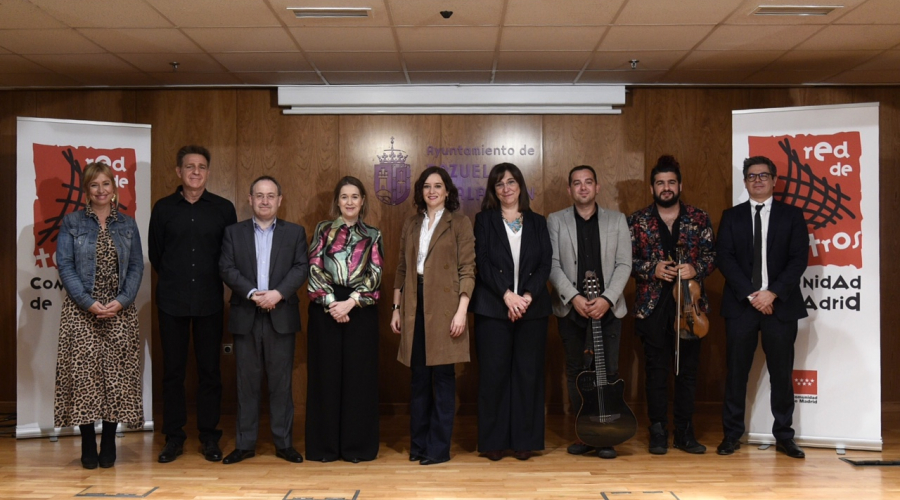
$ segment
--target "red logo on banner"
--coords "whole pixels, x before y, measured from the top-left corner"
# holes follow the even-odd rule
[[[87,198],[80,188],[81,174],[85,165],[98,161],[108,164],[113,170],[118,191],[119,210],[133,217],[135,209],[135,181],[136,157],[134,149],[98,149],[87,147],[57,146],[34,144],[33,149],[37,199],[34,203],[34,232],[35,244],[34,253],[37,267],[47,268],[56,266],[54,257],[59,228],[63,218],[67,214],[84,208]]]
[[[793,386],[795,394],[810,395],[817,395],[817,370],[793,370]]]
[[[860,176],[861,141],[859,132],[843,132],[831,135],[811,135],[760,137],[749,137],[749,151],[751,156],[763,155],[769,158],[777,165],[778,177],[775,190],[775,198],[802,209],[811,233],[809,265],[829,265],[862,267],[862,242],[860,201],[862,194]]]

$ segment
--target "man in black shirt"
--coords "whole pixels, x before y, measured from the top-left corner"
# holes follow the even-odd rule
[[[558,326],[566,357],[567,387],[572,411],[577,412],[583,402],[576,386],[576,378],[584,369],[585,339],[588,327],[588,319],[601,319],[607,375],[610,380],[617,380],[621,323],[620,318],[627,314],[623,292],[631,272],[632,260],[630,234],[624,214],[599,207],[595,200],[599,190],[596,174],[592,167],[583,165],[570,170],[568,191],[574,202],[573,206],[549,215],[548,226],[553,252],[550,280],[555,293],[551,294],[554,314],[558,317]],[[584,294],[584,278],[586,270],[594,270],[602,289],[598,298],[589,301]],[[569,454],[582,455],[595,449],[580,441],[568,447]],[[600,458],[616,458],[616,451],[611,447],[596,450]]]
[[[221,433],[218,427],[221,402],[220,348],[223,330],[223,284],[217,269],[225,227],[238,222],[234,205],[226,199],[210,193],[205,189],[209,173],[209,151],[202,146],[185,146],[178,151],[176,172],[183,182],[174,193],[157,201],[151,213],[149,236],[149,259],[158,276],[156,291],[160,337],[163,355],[163,432],[166,436],[166,444],[158,458],[160,463],[172,462],[182,453],[186,434],[183,428],[187,419],[184,383],[189,345],[192,336],[199,380],[197,395],[197,422],[203,455],[211,462],[223,459],[218,443]]]

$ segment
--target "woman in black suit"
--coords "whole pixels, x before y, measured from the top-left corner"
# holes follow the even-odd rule
[[[475,315],[475,339],[480,372],[478,402],[478,449],[490,460],[501,460],[505,450],[514,450],[514,458],[527,461],[535,450],[544,450],[544,369],[547,326],[552,307],[546,285],[550,273],[552,249],[545,218],[531,211],[525,181],[519,167],[509,163],[495,165],[489,175],[482,210],[475,218],[476,282],[470,309]]]

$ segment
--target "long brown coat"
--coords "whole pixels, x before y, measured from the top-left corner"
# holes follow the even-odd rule
[[[456,338],[450,336],[451,321],[459,306],[459,298],[463,293],[471,297],[474,286],[475,264],[474,236],[472,224],[468,216],[448,211],[443,213],[434,230],[424,264],[423,298],[425,306],[426,365],[431,366],[470,361],[468,325],[462,335]],[[424,218],[424,214],[416,214],[406,219],[401,234],[401,252],[394,285],[394,289],[401,289],[401,338],[398,353],[398,361],[410,367],[417,301],[417,279],[416,264],[419,247],[419,236]]]

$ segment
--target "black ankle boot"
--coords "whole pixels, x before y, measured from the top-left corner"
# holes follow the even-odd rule
[[[116,442],[115,444],[117,424],[118,423],[114,422],[103,421],[102,426],[102,432],[99,457],[98,456],[99,466],[103,468],[110,468],[115,464],[116,458]]]
[[[674,447],[676,448],[692,454],[702,454],[706,452],[706,447],[698,442],[695,438],[692,424],[688,423],[684,429],[676,429],[674,439]]]
[[[661,422],[657,422],[649,427],[650,436],[649,449],[650,454],[667,454],[668,444],[668,433]]]
[[[81,463],[84,469],[95,469],[98,465],[98,453],[97,449],[96,436],[93,423],[81,425],[79,427],[82,439],[82,447]]]

